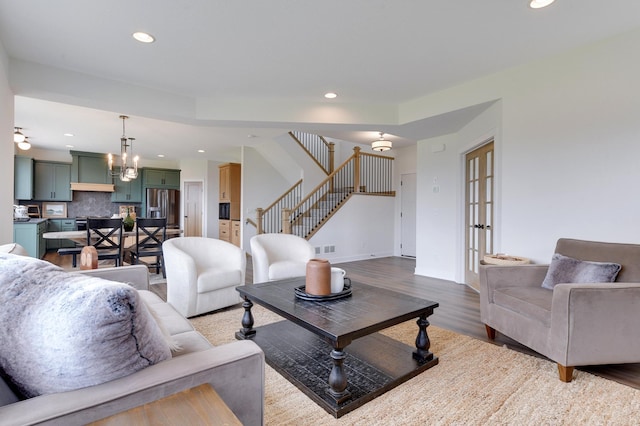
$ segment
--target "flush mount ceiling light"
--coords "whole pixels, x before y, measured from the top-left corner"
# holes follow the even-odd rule
[[[14,134],[13,139],[15,143],[19,143],[24,141],[25,140],[25,136],[21,133],[22,128],[20,127],[14,127]]]
[[[120,139],[121,148],[120,161],[121,159],[120,172],[113,172],[113,156],[109,152],[108,157],[109,174],[112,176],[119,176],[120,180],[126,182],[138,178],[138,166],[139,156],[134,156],[131,163],[131,158],[133,155],[133,142],[136,138],[127,138],[125,131],[125,120],[129,118],[128,116],[122,115],[118,117],[123,120],[123,133]]]
[[[28,150],[31,148],[31,144],[30,143],[27,139],[28,138],[24,137],[24,140],[20,142],[18,142],[18,148],[24,151]]]
[[[329,92],[325,94],[324,97],[328,99],[335,99],[338,95],[336,93],[332,92]]]
[[[556,0],[531,0],[530,3],[530,7],[534,9],[542,8],[548,6],[554,2]]]
[[[133,38],[140,42],[145,43],[153,43],[156,39],[151,35],[147,33],[143,32],[136,32],[132,34]]]
[[[384,139],[383,132],[379,132],[380,136],[378,140],[373,141],[371,144],[372,149],[375,151],[380,151],[378,152],[386,151],[390,150],[392,147],[392,142],[389,140]]]

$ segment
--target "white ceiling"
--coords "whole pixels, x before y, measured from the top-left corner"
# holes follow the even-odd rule
[[[391,110],[417,98],[466,81],[555,54],[640,27],[640,2],[629,0],[558,0],[546,9],[530,10],[527,0],[326,0],[318,3],[306,0],[235,1],[207,0],[113,0],[100,2],[81,0],[0,0],[0,39],[11,60],[31,62],[182,97],[198,105],[204,101],[222,108],[231,103],[278,102],[282,105],[370,105]],[[66,103],[53,102],[41,91],[36,95],[23,85],[16,89],[15,119],[37,148],[64,149],[64,144],[71,143],[79,150],[114,151],[123,128],[118,116],[127,113],[127,136],[136,137],[136,149],[144,157],[164,153],[169,159],[202,156],[216,160],[233,154],[241,144],[257,144],[297,128],[352,142],[369,143],[380,130],[390,134],[395,146],[403,146],[424,138],[457,130],[487,106],[475,106],[451,115],[431,117],[412,123],[393,123],[388,121],[336,119],[317,124],[279,120],[215,119],[201,118],[196,110],[191,116],[167,120],[151,99],[133,114],[118,107],[87,108],[88,102],[75,102],[70,92]],[[155,35],[156,42],[146,46],[134,41],[130,35],[139,29]],[[336,91],[340,97],[330,102],[321,96],[328,91]],[[74,139],[61,136],[65,132],[75,133]],[[196,149],[206,149],[206,154],[195,154]]]

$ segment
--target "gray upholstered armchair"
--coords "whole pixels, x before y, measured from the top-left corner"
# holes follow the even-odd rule
[[[560,282],[551,290],[541,287],[550,265],[488,266],[480,265],[480,286],[481,320],[485,324],[489,338],[494,340],[496,330],[558,363],[560,380],[571,382],[574,366],[628,363],[640,362],[640,295],[640,245],[596,242],[567,239],[561,239],[557,242],[556,253],[575,259],[594,262],[612,262],[622,265],[615,282],[604,282],[576,284]]]

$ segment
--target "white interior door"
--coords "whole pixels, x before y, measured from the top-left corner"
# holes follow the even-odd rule
[[[184,236],[203,236],[202,228],[203,218],[202,210],[203,200],[203,186],[202,182],[185,182],[184,187],[185,194],[184,199],[185,210],[184,217]]]
[[[416,173],[411,174],[405,174],[401,175],[401,253],[402,256],[416,257],[416,193],[417,189],[416,180]]]

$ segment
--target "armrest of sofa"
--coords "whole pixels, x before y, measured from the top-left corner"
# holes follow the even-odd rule
[[[490,302],[493,302],[493,290],[506,287],[516,287],[523,286],[532,287],[541,286],[547,272],[549,265],[535,264],[528,264],[524,265],[505,266],[495,265],[479,265],[480,296]]]
[[[139,264],[140,265],[135,265],[84,270],[71,273],[80,273],[118,282],[128,283],[138,290],[149,290],[149,274],[147,266]]]
[[[548,357],[564,365],[590,365],[614,363],[636,362],[640,356],[640,330],[637,326],[640,321],[640,283],[631,283],[615,282],[613,283],[559,284],[554,287],[553,294],[549,347],[554,352]]]
[[[244,425],[261,425],[263,421],[264,397],[264,353],[254,342],[246,340],[229,343],[206,350],[179,356],[144,369],[129,376],[99,385],[68,392],[40,396],[0,407],[0,417],[4,425],[56,424],[85,424],[165,397],[206,383],[210,384]]]

